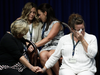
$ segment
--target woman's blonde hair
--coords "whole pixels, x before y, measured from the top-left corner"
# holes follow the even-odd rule
[[[20,34],[25,35],[28,31],[29,30],[28,23],[23,19],[18,19],[20,20],[16,20],[11,24],[10,29],[11,27],[11,33],[16,36],[18,36]]]
[[[22,12],[21,19],[25,19],[29,24],[28,17],[32,8],[34,7],[36,10],[36,14],[33,20],[33,22],[34,26],[35,26],[39,25],[39,21],[37,15],[37,6],[32,2],[28,2],[28,4],[27,2],[22,10]]]

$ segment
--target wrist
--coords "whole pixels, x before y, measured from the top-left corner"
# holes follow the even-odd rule
[[[32,70],[33,66],[30,66],[29,69]]]
[[[79,41],[84,42],[85,42],[85,39],[83,38]]]
[[[36,48],[38,48],[37,43],[35,43]]]
[[[86,41],[84,40],[82,40],[81,43],[86,43]]]
[[[37,49],[38,49],[37,45],[35,45]]]
[[[42,68],[43,72],[47,71],[46,70],[46,68]]]

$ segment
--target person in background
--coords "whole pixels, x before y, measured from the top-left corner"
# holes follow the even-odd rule
[[[54,11],[51,6],[52,5],[46,4],[48,3],[45,3],[41,4],[38,8],[38,17],[44,24],[42,28],[42,40],[41,41],[36,43],[37,48],[38,47],[41,47],[42,45],[42,48],[39,55],[40,57],[40,61],[43,67],[45,64],[45,63],[54,52],[56,47],[58,43],[58,40],[64,35],[63,28],[63,27],[60,22],[55,16]],[[52,68],[53,72],[54,70],[55,75],[59,75],[59,63],[57,62]],[[46,71],[48,75],[53,75],[52,71],[50,70],[52,69],[49,69]]]
[[[27,34],[23,36],[24,38],[33,42],[34,43],[39,42],[41,39],[41,30],[42,24],[37,17],[37,8],[36,4],[35,4],[32,2],[27,2],[23,8],[22,11],[21,17],[17,19],[25,19],[28,23],[28,25],[29,29]],[[38,61],[37,58],[34,58],[36,62],[33,64],[37,65],[38,64],[37,61]],[[38,53],[39,55],[39,51],[37,48]],[[32,51],[27,50],[31,53]],[[33,58],[30,60],[34,61]],[[30,55],[29,53],[28,56]]]
[[[33,42],[34,43],[39,42],[41,39],[41,31],[42,23],[38,20],[37,15],[37,8],[36,4],[35,4],[32,2],[28,2],[28,4],[27,2],[23,8],[22,13],[20,18],[17,19],[25,19],[28,23],[29,29],[27,34],[23,36],[24,38],[29,40]]]
[[[12,23],[10,29],[11,27],[11,33],[7,32],[2,38],[0,42],[0,75],[38,75],[35,73],[37,69],[41,68],[40,67],[31,65],[28,60],[27,60],[23,54],[24,54],[24,48],[23,44],[27,45],[29,44],[25,42],[27,41],[22,37],[27,33],[29,29],[28,24],[25,20],[21,19],[17,20]],[[28,48],[31,50],[33,50],[33,47],[30,47],[32,48]]]
[[[70,22],[71,31],[72,31],[71,33],[64,36],[60,38],[59,42],[55,51],[47,61],[44,66],[43,69],[40,69],[36,71],[38,72],[42,72],[42,73],[44,72],[55,64],[61,56],[63,57],[61,66],[59,71],[59,75],[95,75],[95,74],[97,70],[95,61],[95,57],[98,51],[97,40],[96,36],[92,34],[87,34],[89,33],[85,32],[85,25],[84,21],[82,17],[78,17],[81,15],[77,14],[71,14],[68,21]]]

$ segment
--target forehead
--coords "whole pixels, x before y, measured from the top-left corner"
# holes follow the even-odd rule
[[[84,24],[83,23],[81,24],[75,25],[75,29],[77,29],[84,28]]]
[[[38,10],[38,13],[44,13],[40,10]]]
[[[32,11],[36,11],[36,8],[34,7],[30,10]]]

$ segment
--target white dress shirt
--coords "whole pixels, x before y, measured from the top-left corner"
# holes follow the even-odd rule
[[[95,59],[94,59],[97,53],[98,48],[97,45],[97,40],[95,36],[87,33],[86,32],[84,38],[88,44],[87,52],[88,51],[87,53],[86,53],[83,47],[81,42],[79,42],[75,48],[75,53],[73,57],[74,61],[75,60],[74,62],[70,62],[70,59],[72,59],[73,45],[72,39],[70,34],[64,36],[60,39],[56,49],[55,51],[48,60],[45,65],[48,69],[49,68],[53,66],[59,59],[62,55],[63,59],[62,60],[62,65],[60,66],[60,70],[65,69],[69,69],[73,71],[75,73],[79,73],[79,72],[87,70],[92,72],[95,73],[96,71]]]

